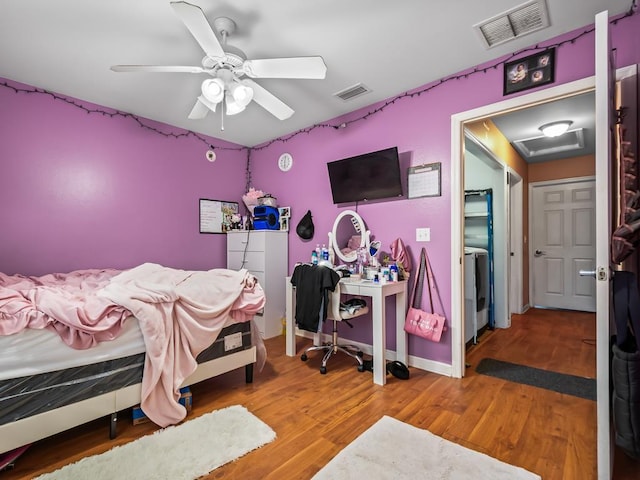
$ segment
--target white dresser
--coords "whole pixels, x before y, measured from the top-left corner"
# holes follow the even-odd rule
[[[266,303],[263,315],[256,315],[255,321],[264,338],[270,338],[281,334],[283,329],[282,320],[286,313],[285,296],[285,279],[288,269],[288,232],[284,231],[262,230],[252,230],[248,231],[227,232],[227,268],[234,270],[245,268],[257,278],[266,295]]]

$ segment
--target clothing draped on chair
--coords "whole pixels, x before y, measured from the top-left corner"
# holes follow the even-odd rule
[[[325,320],[330,319],[333,324],[331,338],[329,342],[315,344],[305,349],[301,356],[301,361],[307,361],[309,352],[316,351],[324,352],[320,369],[320,374],[327,374],[327,361],[339,351],[357,360],[358,371],[364,371],[364,364],[361,351],[356,345],[338,344],[338,322],[344,322],[352,327],[348,320],[366,314],[369,310],[362,300],[355,302],[347,302],[346,308],[341,308],[341,294],[340,277],[331,267],[303,264],[295,267],[291,280],[292,285],[296,286],[296,322],[299,328],[319,333]],[[353,306],[352,310],[348,306]]]
[[[340,276],[331,268],[321,266],[306,264],[302,264],[295,267],[291,280],[291,284],[296,287],[296,303],[295,318],[298,328],[316,333],[319,330],[321,314],[323,323],[327,317],[327,310],[321,306],[327,305],[329,291],[334,291],[336,286],[340,280]]]

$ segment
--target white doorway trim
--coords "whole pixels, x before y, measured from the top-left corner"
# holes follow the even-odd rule
[[[595,76],[583,79],[499,102],[456,114],[451,116],[451,162],[452,166],[451,185],[451,228],[452,250],[451,290],[452,294],[451,305],[452,368],[451,373],[453,377],[460,378],[464,375],[465,356],[464,329],[463,323],[464,315],[464,279],[463,275],[464,239],[464,123],[474,121],[530,106],[539,104],[563,97],[576,95],[594,90],[595,84]]]
[[[523,180],[512,168],[508,168],[509,176],[509,234],[508,232],[510,246],[509,267],[509,327],[511,323],[511,313],[522,314],[525,310],[523,303],[523,200]]]
[[[508,183],[509,169],[505,162],[479,140],[475,135],[467,131],[464,136],[473,147],[473,152],[465,146],[465,154],[472,153],[489,168],[491,172],[484,180],[488,182],[482,188],[489,187],[493,190],[492,201],[493,233],[493,287],[492,291],[493,307],[492,311],[494,326],[498,328],[508,328],[510,324],[509,299],[507,286],[509,281],[509,241],[508,226],[510,209]],[[466,190],[476,182],[471,181],[464,184]],[[468,339],[470,335],[466,331],[463,338]],[[472,190],[478,189],[477,184],[470,189]],[[468,166],[466,156],[464,168]],[[472,242],[471,246],[481,247],[481,245],[475,245]],[[466,241],[464,246],[469,246]],[[477,155],[481,153],[482,157]]]

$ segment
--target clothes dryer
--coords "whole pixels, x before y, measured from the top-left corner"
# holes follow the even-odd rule
[[[464,273],[465,277],[464,286],[465,308],[465,343],[472,341],[474,345],[477,341],[477,337],[478,331],[488,323],[489,287],[490,278],[489,275],[489,263],[488,250],[475,247],[465,247],[465,256]]]

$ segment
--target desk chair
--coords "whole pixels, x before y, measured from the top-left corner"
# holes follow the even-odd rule
[[[337,328],[338,322],[346,321],[365,314],[369,312],[368,306],[362,307],[349,314],[349,311],[340,309],[340,283],[338,283],[333,292],[329,292],[328,298],[327,315],[327,319],[333,321],[332,340],[329,344],[308,347],[301,356],[301,361],[307,361],[308,357],[308,352],[319,350],[325,351],[320,370],[320,374],[326,374],[327,370],[326,365],[330,357],[340,351],[356,359],[358,363],[358,371],[363,372],[364,368],[361,351],[353,345],[338,344],[338,332]]]

